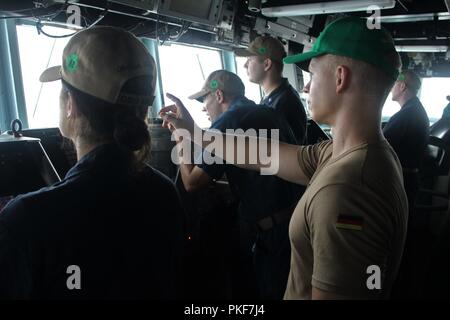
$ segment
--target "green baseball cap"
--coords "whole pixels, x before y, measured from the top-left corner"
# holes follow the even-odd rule
[[[377,29],[369,29],[367,25],[367,19],[355,17],[345,17],[332,22],[322,31],[309,52],[289,56],[283,59],[284,64],[290,64],[295,63],[303,70],[308,71],[309,63],[312,58],[327,54],[347,57],[366,62],[382,70],[393,79],[397,79],[400,71],[385,58],[396,51],[392,37],[387,30],[383,28]]]

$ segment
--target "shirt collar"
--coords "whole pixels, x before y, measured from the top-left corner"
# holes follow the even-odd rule
[[[123,166],[129,163],[130,153],[124,150],[114,143],[108,143],[97,147],[81,158],[66,174],[65,179],[67,179],[80,174],[87,171],[94,170],[98,171],[111,170],[115,167]]]
[[[252,105],[256,104],[254,102],[250,100],[245,97],[238,97],[240,98],[236,98],[231,102],[229,107],[227,111],[229,111],[237,109],[240,107],[245,106]]]
[[[282,78],[280,85],[268,95],[263,98],[263,101],[266,101],[271,99],[275,96],[279,94],[287,88],[288,88],[289,84],[287,78]]]
[[[421,103],[420,102],[417,96],[413,97],[406,102],[401,109],[401,110],[412,107],[416,106],[419,103],[417,102]]]
[[[255,105],[256,106],[255,102],[246,98],[247,97],[239,97],[232,100],[229,107],[228,106],[228,110],[221,114],[215,121],[211,123],[211,127],[214,127],[224,116],[227,112],[231,111],[236,110],[243,106],[251,106]]]

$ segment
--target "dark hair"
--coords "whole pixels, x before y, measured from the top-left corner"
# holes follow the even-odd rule
[[[407,87],[408,87],[416,96],[421,87],[421,80],[419,76],[412,70],[405,69],[400,72],[405,76],[404,82],[405,81]]]
[[[151,139],[145,119],[148,111],[148,106],[134,106],[117,104],[113,104],[85,93],[75,88],[63,80],[63,86],[69,91],[76,103],[78,109],[87,121],[86,128],[80,128],[79,134],[85,139],[90,142],[97,142],[114,141],[121,147],[135,154],[136,164],[141,168],[149,157]],[[122,89],[122,93],[133,94],[140,94],[153,95],[152,79],[149,77],[138,77],[126,82]]]
[[[272,62],[273,67],[277,70],[279,74],[282,74],[283,73],[284,65],[282,61],[275,60],[271,60]]]

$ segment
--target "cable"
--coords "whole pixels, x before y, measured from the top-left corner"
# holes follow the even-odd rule
[[[42,34],[50,38],[57,39],[62,38],[71,37],[77,33],[79,32],[77,31],[75,32],[70,34],[64,35],[51,35],[45,32],[42,28],[42,24],[40,20],[39,19],[36,23],[36,27],[39,35],[40,34],[42,33]]]
[[[65,0],[65,1],[61,6],[59,10],[58,10],[54,13],[37,15],[35,12],[36,8],[22,9],[21,10],[9,11],[8,12],[12,13],[25,12],[30,11],[31,14],[29,15],[9,16],[6,16],[0,17],[0,19],[17,19],[34,18],[39,19],[39,18],[43,19],[46,18],[53,19],[57,17],[60,13],[65,11],[65,9],[68,4],[68,0]],[[42,9],[42,6],[41,8],[38,9]]]
[[[125,28],[127,31],[131,33],[140,27],[144,25],[146,21],[142,21],[138,23],[133,26],[131,26],[127,28]]]
[[[179,40],[184,34],[188,32],[189,28],[193,24],[185,21],[180,28],[177,35],[175,37],[169,36],[170,39],[175,42]]]
[[[33,113],[33,119],[35,116],[36,112],[39,105],[40,98],[42,91],[43,87],[43,83],[41,81],[40,88],[36,102],[35,107]],[[46,67],[45,69],[47,69],[49,66],[51,59],[51,58],[53,54],[56,42],[56,38],[53,42],[52,47],[50,51],[50,52]]]
[[[15,16],[4,16],[0,17],[0,19],[17,19],[34,18],[45,18],[50,17],[55,14],[53,12],[52,14],[37,16],[33,15]]]
[[[36,24],[36,26],[39,35],[41,33],[48,37],[58,39],[58,38],[62,38],[71,37],[79,32],[80,31],[77,31],[73,33],[65,35],[51,35],[42,30],[42,23],[39,18]],[[106,4],[104,11],[99,15],[98,19],[89,25],[86,29],[90,29],[91,28],[97,24],[105,17],[108,12],[108,7]],[[86,20],[84,17],[84,21],[86,22]]]
[[[409,12],[408,8],[403,4],[401,0],[397,0],[398,3],[403,7],[406,12]]]

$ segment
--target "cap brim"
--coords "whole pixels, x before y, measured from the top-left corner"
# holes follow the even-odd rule
[[[203,100],[202,98],[210,92],[210,91],[206,89],[202,89],[202,90],[188,97],[188,98],[192,100],[196,100],[200,102],[203,102]]]
[[[295,64],[305,71],[309,71],[308,69],[310,61],[312,58],[325,54],[320,52],[314,51],[309,51],[309,52],[288,56],[283,59],[284,64]]]
[[[55,66],[45,70],[41,75],[39,79],[40,82],[50,82],[62,79],[61,68],[62,70],[61,66]]]
[[[243,57],[256,56],[257,54],[250,51],[246,49],[235,49],[234,52],[235,55],[241,57]]]

